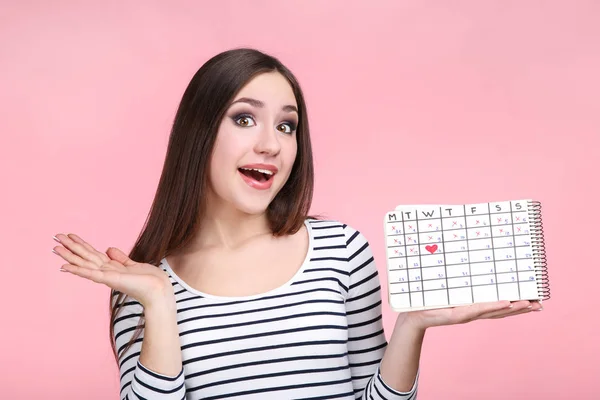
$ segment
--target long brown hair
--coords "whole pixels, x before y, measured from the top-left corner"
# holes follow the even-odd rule
[[[170,135],[162,172],[152,204],[144,226],[128,257],[135,261],[158,266],[162,258],[187,244],[198,230],[203,217],[203,203],[207,187],[208,169],[217,131],[226,111],[236,95],[246,83],[258,74],[276,71],[283,75],[290,83],[297,103],[299,118],[297,129],[297,154],[289,179],[267,208],[267,217],[273,234],[279,236],[298,232],[308,215],[312,200],[314,181],[313,164],[306,105],[302,91],[296,77],[278,59],[255,49],[237,48],[220,53],[208,60],[194,75],[184,93],[175,116]],[[110,302],[110,341],[118,365],[121,354],[125,353],[139,336],[144,326],[143,315],[130,341],[119,353],[114,338],[114,325],[120,309],[124,306],[126,295],[112,290]]]

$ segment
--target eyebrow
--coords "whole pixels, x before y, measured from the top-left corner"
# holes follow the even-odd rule
[[[232,105],[236,103],[245,103],[249,104],[254,107],[260,108],[264,108],[265,104],[265,103],[259,100],[251,98],[245,97],[243,97],[231,103],[231,105]],[[296,106],[292,105],[286,105],[282,107],[282,110],[288,112],[294,112],[298,113],[298,110]]]

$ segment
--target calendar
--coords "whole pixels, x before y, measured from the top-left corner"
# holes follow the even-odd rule
[[[447,307],[503,300],[546,300],[550,298],[541,213],[541,202],[529,199],[458,205],[400,205],[394,210],[386,213],[384,222],[387,256],[388,295],[391,308],[396,312]]]

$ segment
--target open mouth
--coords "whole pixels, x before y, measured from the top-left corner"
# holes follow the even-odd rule
[[[239,172],[243,175],[259,183],[264,183],[269,181],[273,179],[274,173],[268,170],[255,168],[238,168]]]

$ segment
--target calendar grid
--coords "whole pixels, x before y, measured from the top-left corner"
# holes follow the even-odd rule
[[[513,212],[512,203],[510,203],[511,221],[512,232],[513,238],[513,246],[515,261],[516,266],[518,262],[518,258],[517,254],[516,249],[519,246],[516,246],[516,239],[514,223],[514,217]],[[522,300],[521,293],[521,284],[519,281],[518,268],[516,268],[517,270],[517,284],[518,298]]]
[[[469,272],[468,271],[469,276],[471,292],[471,301],[474,301],[475,298],[473,289],[472,274],[470,256],[470,251],[469,247],[468,236],[466,236],[466,247],[467,253],[469,256],[468,264],[468,268]],[[466,205],[463,205],[463,214],[465,217],[465,228],[467,228],[466,223],[466,217],[467,213],[466,209]]]
[[[496,249],[509,248],[528,248],[531,246],[525,245],[521,245],[519,246],[512,246],[500,247],[496,247]],[[445,254],[449,254],[464,253],[465,251],[463,250],[461,251],[449,251],[445,252]],[[449,266],[456,265],[460,265],[460,263],[454,264],[450,263],[446,264]],[[482,263],[486,262],[484,261],[476,261],[472,264]],[[472,250],[473,252],[480,251],[485,251],[483,250]],[[523,235],[513,235],[516,236],[528,236],[525,234]],[[388,246],[391,247],[402,247],[400,246]],[[445,231],[449,233],[450,230]],[[390,257],[393,258],[399,258],[397,257]],[[520,258],[521,260],[524,258]]]
[[[408,258],[406,242],[406,233],[404,225],[404,213],[401,213],[402,221],[402,230],[404,249],[404,258],[406,263],[407,271],[408,291],[408,295],[410,307],[412,307],[412,298],[410,290],[410,276],[408,272]]]
[[[389,285],[389,294],[393,307],[400,309],[409,308],[456,306],[487,301],[533,299],[538,295],[539,281],[534,273],[532,261],[536,256],[531,243],[530,224],[521,205],[521,199],[513,202],[504,202],[446,205],[400,206],[386,216],[387,253]]]
[[[496,298],[499,299],[500,297],[500,290],[498,284],[498,276],[496,262],[495,250],[492,250],[492,261],[494,265],[494,281],[496,288]],[[488,214],[490,217],[490,229],[492,244],[493,242],[493,234],[492,229],[491,212],[490,205],[489,203],[487,204],[488,210]],[[511,214],[511,219],[512,217],[512,212]],[[513,239],[513,244],[514,242],[514,237]]]
[[[447,269],[445,245],[444,236],[443,222],[442,215],[442,210],[440,206],[440,224],[442,229],[442,233],[441,237],[442,241],[442,246],[443,252],[442,252],[444,260],[444,274],[446,281],[446,291],[448,302],[449,305],[450,303],[450,295],[448,279],[448,273]]]
[[[421,249],[421,241],[419,235],[419,225],[418,212],[415,213],[416,219],[416,223],[415,221],[416,226],[417,248],[419,261],[419,265],[421,284],[421,293],[423,301],[423,304],[425,304],[425,290],[422,283],[423,281],[423,270],[422,266]],[[411,296],[410,284],[409,282],[409,296]],[[408,268],[408,263],[407,266]]]

